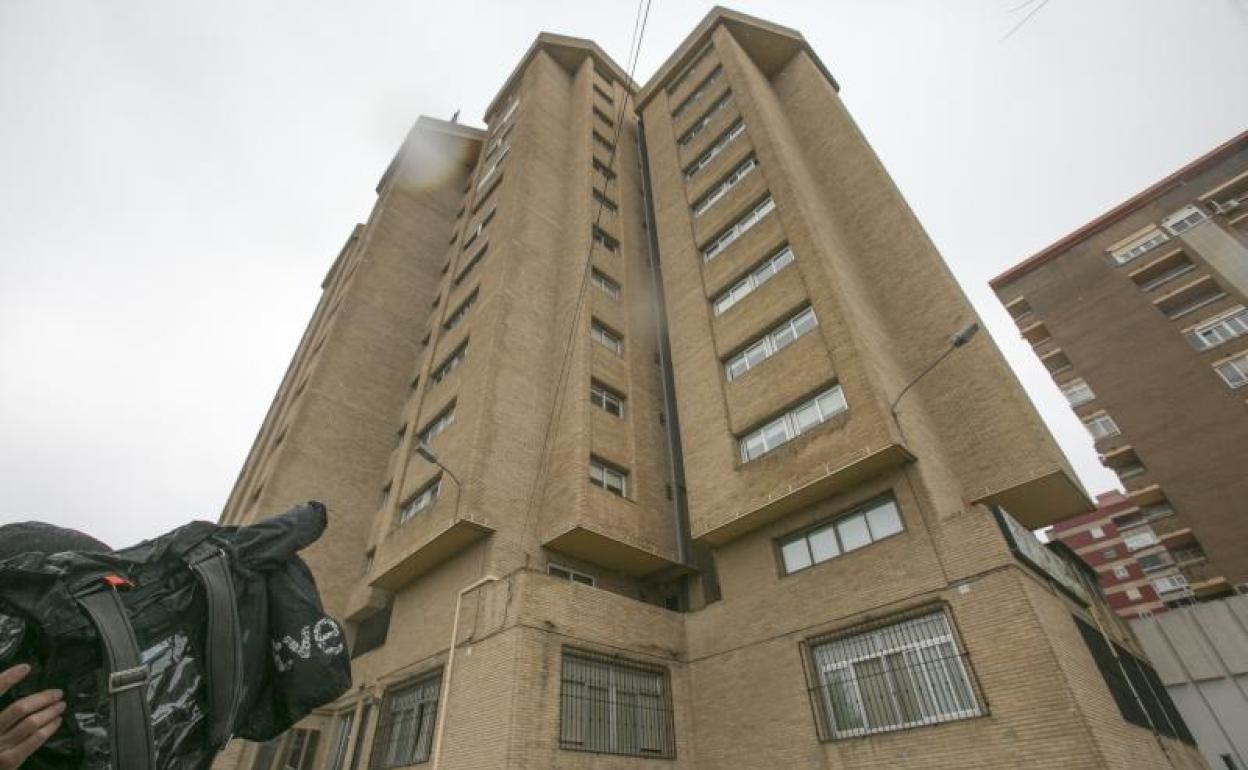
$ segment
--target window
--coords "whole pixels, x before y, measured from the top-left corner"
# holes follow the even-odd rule
[[[350,745],[350,736],[354,718],[354,710],[349,710],[335,717],[334,722],[335,726],[333,742],[330,751],[327,770],[344,770],[347,751]]]
[[[1207,215],[1203,211],[1192,205],[1188,205],[1171,214],[1162,220],[1162,226],[1172,234],[1179,235],[1208,219]]]
[[[1125,566],[1117,566],[1113,568],[1113,573],[1116,579],[1124,580],[1129,577],[1129,568]]]
[[[471,244],[475,241],[494,217],[497,212],[497,205],[491,207],[487,213],[474,225],[470,227],[461,248],[466,251]]]
[[[1156,553],[1137,555],[1136,560],[1145,572],[1152,572],[1169,567],[1175,563],[1175,561],[1171,554],[1163,550]]]
[[[786,413],[739,439],[739,446],[742,462],[749,462],[769,452],[847,410],[847,406],[841,387],[837,384],[792,409]]]
[[[440,490],[441,476],[439,475],[415,493],[401,506],[399,516],[399,524],[402,525],[420,513],[430,508],[436,502]]]
[[[509,119],[513,116],[519,107],[520,101],[518,97],[515,97],[498,122],[493,130],[496,131],[507,123]]]
[[[622,355],[623,345],[622,338],[602,325],[598,321],[593,321],[591,325],[591,337],[600,344],[609,349],[617,355]]]
[[[619,251],[619,240],[610,235],[596,225],[592,225],[591,229],[593,242],[600,245],[610,252],[615,253]]]
[[[1093,539],[1099,539],[1104,538],[1105,534],[1103,528],[1099,526],[1094,526],[1089,529],[1090,534]]]
[[[491,165],[478,181],[476,186],[478,191],[485,187],[492,180],[510,151],[510,145],[504,145],[501,152]]]
[[[610,104],[614,103],[613,97],[596,82],[592,86],[593,91],[604,99]]]
[[[374,742],[372,768],[393,768],[429,761],[437,712],[441,674],[438,673],[413,684],[397,689],[385,696]]]
[[[594,170],[602,174],[606,180],[611,180],[615,179],[616,175],[615,171],[595,157],[592,161],[592,166]]]
[[[514,124],[506,126],[502,131],[498,132],[490,142],[486,150],[481,159],[483,162],[488,160],[502,147],[514,128]]]
[[[843,554],[903,531],[904,527],[895,501],[890,497],[870,503],[854,512],[797,535],[788,537],[778,542],[784,574],[790,574],[835,558]]]
[[[768,196],[743,217],[728,228],[703,249],[703,255],[704,261],[709,261],[717,256],[732,243],[739,238],[765,216],[776,208],[773,199]]]
[[[1124,481],[1143,474],[1147,472],[1146,467],[1141,462],[1137,461],[1132,463],[1118,467],[1114,469],[1120,481]]]
[[[727,289],[713,300],[714,311],[716,315],[721,315],[765,283],[778,272],[793,262],[793,256],[790,248],[786,245],[740,280]]]
[[[745,129],[742,119],[738,118],[732,125],[715,140],[711,147],[702,153],[685,171],[686,182],[691,180],[738,137],[744,133]]]
[[[456,276],[453,280],[453,286],[459,286],[466,278],[477,266],[485,256],[488,249],[488,243],[484,243],[481,247],[471,258],[460,272]]]
[[[757,366],[815,328],[819,324],[812,308],[808,307],[791,318],[785,321],[739,353],[728,360],[725,364],[725,376],[730,381],[736,379]]]
[[[1111,256],[1117,264],[1122,265],[1126,264],[1169,240],[1169,236],[1154,227],[1144,234],[1123,245],[1111,250]]]
[[[455,403],[453,402],[436,417],[418,434],[417,438],[419,442],[426,444],[430,443],[434,438],[453,424],[455,419]]]
[[[431,373],[430,378],[433,383],[437,384],[441,382],[451,373],[462,364],[466,356],[466,352],[468,345],[467,340],[458,347]]]
[[[351,646],[351,658],[354,659],[380,647],[385,643],[388,633],[392,612],[392,596],[382,609],[360,621],[356,625],[354,642]],[[361,723],[361,729],[366,725],[365,721]],[[357,758],[359,746],[357,736]]]
[[[317,745],[320,734],[319,730],[297,729],[293,729],[291,740],[286,753],[282,761],[279,765],[280,770],[311,770],[315,759]]]
[[[595,586],[595,578],[589,575],[557,564],[548,564],[548,574],[556,577],[590,586]]]
[[[356,734],[355,744],[353,749],[350,770],[358,770],[361,763],[364,752],[364,742],[373,706],[371,701],[366,701],[363,706]]]
[[[605,123],[607,127],[614,128],[614,120],[608,115],[597,107],[593,107],[592,110],[594,117]]]
[[[272,765],[284,736],[280,735],[272,739],[261,744],[257,750],[254,759],[251,770],[271,770]]]
[[[695,217],[701,216],[715,203],[726,195],[758,166],[756,158],[750,156],[735,168],[720,182],[693,204],[692,211]]]
[[[590,400],[592,404],[617,417],[624,417],[624,397],[595,381],[591,383]]]
[[[1076,379],[1066,383],[1061,386],[1062,391],[1071,407],[1077,407],[1090,402],[1096,398],[1095,394],[1083,379]]]
[[[449,331],[457,326],[467,315],[469,311],[476,303],[479,293],[479,289],[474,289],[472,293],[447,317],[443,324],[444,330]]]
[[[1103,559],[1109,560],[1113,559],[1117,557],[1117,550],[1114,548],[1109,548],[1102,550],[1101,555]]]
[[[1218,364],[1213,367],[1228,386],[1235,389],[1248,384],[1248,350]]]
[[[1181,564],[1202,561],[1207,558],[1202,547],[1198,544],[1195,544],[1173,549],[1173,560]]]
[[[711,72],[695,89],[691,94],[687,97],[673,110],[672,115],[673,121],[685,112],[698,101],[708,93],[710,89],[722,75],[722,67],[716,66]]]
[[[1206,320],[1185,333],[1190,344],[1198,351],[1208,350],[1248,333],[1248,308],[1240,305]]]
[[[613,299],[618,299],[620,295],[620,287],[618,283],[605,274],[596,269],[592,269],[590,279],[594,286]]]
[[[591,483],[621,497],[627,497],[628,491],[628,474],[606,464],[597,458],[591,457],[589,467],[589,476]]]
[[[1153,580],[1152,585],[1159,595],[1184,591],[1188,588],[1188,582],[1185,576],[1181,574],[1172,575]]]
[[[594,141],[608,151],[614,151],[615,147],[614,143],[609,139],[596,130],[592,130],[591,134]]]
[[[726,93],[712,105],[708,109],[679,139],[679,143],[682,148],[688,146],[709,124],[716,113],[732,101],[732,93]]]
[[[612,214],[618,213],[618,204],[596,188],[592,192],[593,199],[599,203],[601,208]]]
[[[682,73],[667,86],[666,90],[669,95],[676,90],[689,78],[702,62],[711,52],[712,47],[709,43],[693,60],[682,72]]]
[[[1146,529],[1134,531],[1123,536],[1123,543],[1129,551],[1136,551],[1157,544],[1159,540],[1156,535],[1151,529],[1145,528]]]
[[[672,708],[667,676],[664,670],[584,652],[565,650],[562,659],[560,699],[560,747],[569,750],[644,757],[675,758]]]
[[[1137,601],[1141,599],[1142,595],[1139,589],[1134,587],[1126,588],[1125,594],[1128,599],[1132,601]]]
[[[820,717],[820,738],[841,739],[974,717],[981,713],[966,659],[953,634],[946,612],[942,610],[879,628],[811,644],[811,657],[817,679],[816,710]]]
[[[1084,422],[1085,426],[1094,440],[1095,441],[1114,436],[1120,435],[1120,430],[1112,418],[1108,414],[1102,413]]]

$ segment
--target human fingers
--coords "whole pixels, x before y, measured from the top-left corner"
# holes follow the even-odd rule
[[[31,755],[51,737],[61,725],[62,719],[58,717],[53,721],[45,725],[19,744],[9,749],[0,750],[0,770],[15,770],[20,767],[23,761]]]
[[[66,709],[66,703],[62,701],[57,701],[31,714],[0,734],[0,750],[20,743],[50,722],[60,717]]]
[[[53,689],[39,692],[17,700],[0,712],[0,735],[7,733],[13,726],[30,716],[62,700],[63,694],[60,690]]]
[[[7,669],[0,673],[0,694],[3,694],[13,687],[23,679],[30,673],[31,667],[27,664],[18,664]]]

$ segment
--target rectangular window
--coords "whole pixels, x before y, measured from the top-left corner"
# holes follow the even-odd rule
[[[1094,539],[1100,539],[1105,537],[1105,533],[1103,528],[1099,526],[1094,526],[1089,529],[1090,536]]]
[[[728,228],[703,249],[703,259],[708,262],[717,256],[732,243],[755,225],[759,221],[774,210],[775,206],[773,199],[768,196],[743,217]]]
[[[331,747],[327,766],[327,770],[345,770],[345,763],[350,742],[350,736],[355,714],[354,710],[350,710],[337,715],[334,720],[335,727],[333,743]]]
[[[738,119],[724,132],[715,140],[711,147],[702,153],[685,171],[686,181],[690,181],[716,157],[728,147],[735,139],[743,134],[745,129],[742,119]]]
[[[501,165],[509,153],[510,149],[510,145],[505,145],[497,157],[478,181],[476,186],[478,191],[485,187],[494,177],[498,171]]]
[[[447,318],[443,324],[444,330],[449,331],[458,326],[467,315],[470,310],[476,303],[479,293],[479,288],[474,290]]]
[[[793,261],[793,255],[791,249],[786,245],[773,255],[766,259],[743,278],[724,291],[712,301],[715,315],[721,315],[750,294],[759,288],[777,273]]]
[[[778,542],[784,574],[790,574],[832,559],[894,534],[902,532],[904,528],[899,511],[894,499],[890,496],[872,502],[852,512],[799,534],[785,538]]]
[[[592,166],[594,170],[602,174],[607,181],[616,179],[616,172],[608,166],[595,157],[592,161]]]
[[[720,182],[693,204],[692,211],[695,217],[701,216],[715,203],[726,195],[758,166],[757,160],[751,155],[735,168]]]
[[[1149,547],[1158,544],[1159,540],[1156,534],[1149,527],[1142,530],[1137,530],[1123,536],[1123,543],[1129,551],[1134,551]]]
[[[617,417],[624,417],[624,397],[596,381],[591,381],[590,394],[590,400],[593,405]]]
[[[592,86],[593,91],[607,101],[608,104],[614,104],[614,99],[610,94],[598,84],[594,83]]]
[[[419,442],[429,444],[433,439],[452,425],[455,419],[455,402],[453,402],[430,422],[417,436]]]
[[[1095,441],[1114,436],[1120,435],[1120,430],[1112,418],[1107,414],[1102,413],[1084,422],[1085,426],[1089,433]]]
[[[1124,265],[1152,250],[1169,240],[1169,236],[1157,228],[1152,228],[1149,232],[1111,251],[1111,256],[1117,264]]]
[[[592,339],[605,347],[609,349],[617,355],[622,355],[623,349],[623,343],[622,338],[596,321],[593,321],[591,325],[591,335]]]
[[[587,574],[556,564],[548,564],[548,574],[573,582],[579,583],[593,587],[595,584],[595,578]]]
[[[596,188],[592,192],[593,199],[600,204],[601,208],[612,214],[618,213],[618,204]]]
[[[730,381],[736,379],[757,366],[815,328],[819,324],[812,308],[808,307],[781,324],[728,360],[725,364],[725,376]]]
[[[399,514],[399,525],[404,524],[418,514],[432,507],[438,497],[440,490],[441,476],[439,475],[415,493],[401,506]]]
[[[609,152],[614,151],[615,147],[612,141],[596,130],[592,130],[592,136],[593,140]]]
[[[596,107],[592,107],[593,116],[603,122],[609,128],[614,128],[614,120],[604,112]]]
[[[486,255],[488,248],[488,241],[477,251],[460,271],[453,280],[453,286],[457,286],[461,284],[474,269],[476,268]]]
[[[520,104],[520,98],[515,97],[493,128],[491,132],[496,132],[501,128],[506,125],[509,120],[516,112]]]
[[[591,653],[565,650],[562,657],[560,697],[560,747],[564,749],[609,754],[670,759],[675,757],[672,704],[666,671]]]
[[[596,269],[592,269],[590,278],[594,286],[613,299],[618,299],[620,295],[620,285],[610,277]]]
[[[847,404],[839,383],[793,408],[786,413],[740,438],[738,443],[742,462],[749,462],[769,452],[847,410]]]
[[[1241,305],[1205,320],[1185,333],[1190,344],[1198,351],[1208,350],[1248,333],[1248,308]]]
[[[1090,402],[1095,399],[1095,394],[1083,379],[1076,379],[1062,385],[1062,391],[1071,407],[1076,407]]]
[[[817,679],[816,700],[821,739],[842,739],[975,717],[982,714],[965,654],[959,647],[946,612],[942,610],[880,628],[811,643],[811,660]]]
[[[1214,367],[1218,374],[1230,388],[1236,389],[1248,384],[1248,350],[1225,361],[1218,363]]]
[[[1188,587],[1188,582],[1185,576],[1181,574],[1176,574],[1152,580],[1152,585],[1158,594],[1162,595],[1185,591]]]
[[[712,86],[718,81],[722,74],[722,66],[716,66],[700,84],[695,89],[691,94],[687,97],[673,110],[672,115],[673,120],[678,118],[707,94]]]
[[[628,494],[628,474],[623,471],[609,465],[592,456],[589,465],[589,477],[591,483],[621,497],[627,498]]]
[[[1176,562],[1169,552],[1163,550],[1156,553],[1144,554],[1136,556],[1137,561],[1145,572],[1152,572],[1172,566]]]
[[[295,728],[292,732],[291,740],[284,757],[279,766],[281,770],[312,770],[319,738],[321,731]]]
[[[1113,573],[1116,579],[1124,580],[1129,577],[1129,569],[1125,566],[1117,566],[1113,568]]]
[[[467,340],[454,351],[431,373],[430,378],[434,384],[438,384],[463,363],[466,356],[468,341]]]
[[[687,146],[709,125],[716,113],[732,102],[732,92],[727,92],[714,103],[708,109],[679,139],[679,143],[682,148]]]
[[[415,683],[394,690],[385,696],[374,740],[372,767],[380,769],[401,767],[429,761],[437,712],[441,676],[440,672]]]
[[[700,51],[689,65],[685,67],[681,74],[672,81],[666,88],[667,93],[670,94],[676,90],[688,79],[701,63],[711,52],[712,47],[709,43],[702,51]]]
[[[600,245],[610,252],[615,253],[619,251],[619,240],[610,235],[596,225],[591,226],[592,238],[593,242]]]

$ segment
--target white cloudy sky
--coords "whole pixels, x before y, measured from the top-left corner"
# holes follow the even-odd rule
[[[321,278],[355,223],[367,217],[377,180],[414,118],[423,113],[474,123],[534,36],[542,29],[594,39],[621,62],[626,55],[635,5],[579,0],[432,3],[425,0],[0,0],[0,523],[35,518],[81,528],[119,547],[194,518],[216,518],[318,295]],[[1090,442],[987,288],[987,279],[1248,126],[1248,0],[1051,0],[1016,34],[1002,42],[1027,0],[770,0],[733,6],[803,31],[842,85],[841,94],[962,282],[1092,492],[1115,485],[1096,461]],[[711,7],[705,2],[654,0],[636,74],[644,81]]]

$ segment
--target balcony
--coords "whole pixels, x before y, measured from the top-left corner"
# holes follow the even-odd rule
[[[1072,369],[1072,362],[1061,348],[1056,348],[1040,357],[1041,362],[1053,377]]]
[[[1179,277],[1194,271],[1196,267],[1182,249],[1176,249],[1131,271],[1128,275],[1143,292],[1150,292]]]
[[[458,554],[494,531],[493,527],[471,515],[461,513],[458,496],[462,491],[454,485],[452,493],[409,521],[396,527],[376,548],[373,576],[369,583],[372,588],[395,591]]]
[[[1154,305],[1170,319],[1177,319],[1228,295],[1211,275],[1205,274],[1153,300]]]
[[[666,556],[641,544],[627,542],[617,533],[598,531],[593,522],[581,521],[567,525],[546,537],[543,543],[544,547],[582,561],[634,577],[643,578],[664,570],[675,571],[685,571],[675,555]]]
[[[1030,343],[1033,347],[1038,346],[1051,339],[1051,335],[1043,321],[1036,321],[1020,329],[1021,336]]]
[[[1030,529],[1038,529],[1091,510],[1093,506],[1080,486],[1063,470],[1058,469],[1039,476],[1019,477],[993,491],[974,490],[968,495],[972,504],[1001,505],[1019,522]]]

